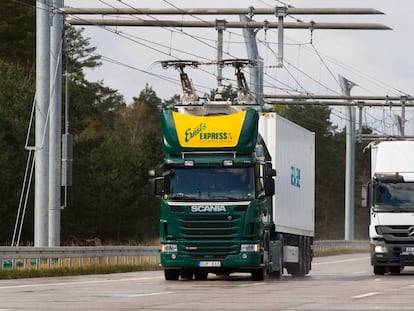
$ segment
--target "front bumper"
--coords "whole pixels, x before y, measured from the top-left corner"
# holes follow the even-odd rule
[[[251,271],[261,267],[262,257],[262,253],[241,253],[234,255],[228,255],[223,258],[218,259],[216,258],[212,259],[206,258],[198,259],[200,258],[194,258],[189,255],[185,255],[177,253],[161,253],[161,265],[165,268],[171,268],[195,270],[201,269],[203,270],[212,272],[217,271]]]
[[[372,243],[370,252],[371,254],[371,265],[376,266],[401,266],[399,267],[408,266],[414,266],[414,252],[412,251],[407,252],[405,248],[412,248],[414,251],[414,245],[398,244]],[[376,251],[376,247],[378,251],[380,248],[387,249],[380,252]]]

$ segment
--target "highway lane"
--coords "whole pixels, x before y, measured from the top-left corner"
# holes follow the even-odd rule
[[[414,310],[414,268],[409,268],[400,275],[373,276],[368,254],[355,254],[315,258],[311,274],[303,278],[294,278],[284,275],[281,280],[268,280],[261,282],[252,282],[248,274],[239,274],[228,277],[209,275],[208,281],[183,280],[165,282],[162,271],[152,271],[117,274],[7,280],[0,280],[0,311],[23,310],[159,310],[277,310],[285,311],[366,310]]]

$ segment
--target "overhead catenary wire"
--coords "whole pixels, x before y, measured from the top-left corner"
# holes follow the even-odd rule
[[[290,71],[290,75],[296,76],[296,80],[299,81],[299,75],[299,71],[296,71],[294,75],[294,73]],[[178,9],[177,5],[173,4],[172,1],[163,1],[166,3],[171,6],[175,7]],[[326,84],[325,86],[322,82],[321,87],[323,84],[323,88],[326,89],[327,89]],[[332,92],[338,92],[335,90],[331,90],[333,89],[329,90]],[[268,83],[267,85],[270,87],[271,87],[271,84]],[[176,53],[173,53],[170,55],[174,55]],[[324,65],[324,67],[329,67],[326,65]],[[120,1],[118,2],[123,3],[123,1]],[[201,21],[204,23],[205,25],[205,21]],[[288,16],[291,18],[293,18],[294,17]],[[200,21],[201,22],[200,18],[198,21]],[[320,83],[320,79],[318,82]],[[307,75],[311,76],[310,74]],[[294,92],[295,90],[291,91]],[[174,31],[176,31],[175,28]],[[232,32],[230,33],[235,33],[233,32]],[[321,57],[320,57],[321,59],[323,58]],[[301,76],[302,74],[302,73],[300,74]],[[195,18],[197,18],[196,16]],[[171,31],[170,29],[169,31]],[[195,37],[194,35],[193,37]],[[230,39],[229,41],[231,41]],[[324,61],[323,59],[322,61]],[[369,91],[368,89],[367,91]],[[182,11],[181,12],[182,14]]]

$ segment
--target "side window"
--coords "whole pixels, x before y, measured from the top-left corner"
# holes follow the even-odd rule
[[[263,179],[264,173],[264,166],[259,164],[257,164],[255,168],[255,176],[256,192],[256,196],[260,194],[264,191]]]

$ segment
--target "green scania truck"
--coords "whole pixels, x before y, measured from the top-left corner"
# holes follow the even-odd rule
[[[209,274],[226,275],[237,272],[250,273],[253,280],[262,280],[266,277],[280,277],[285,269],[294,276],[305,276],[311,268],[314,225],[314,134],[274,114],[259,114],[255,107],[240,100],[232,101],[207,101],[184,103],[171,110],[162,111],[162,126],[164,159],[161,172],[157,176],[153,170],[149,180],[150,192],[160,196],[161,202],[160,232],[161,242],[160,257],[166,280],[191,279],[205,280]]]

